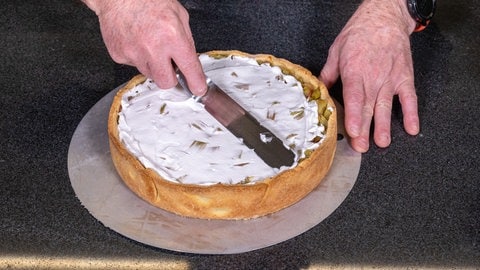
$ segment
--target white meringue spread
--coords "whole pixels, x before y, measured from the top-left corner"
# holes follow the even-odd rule
[[[188,97],[179,86],[169,89],[159,89],[152,80],[148,80],[123,94],[118,126],[120,139],[131,153],[147,168],[151,168],[164,178],[177,183],[207,185],[219,183],[229,184],[250,183],[273,176],[288,168],[274,169],[266,164],[250,149],[243,144],[241,139],[234,136],[205,110],[201,104]],[[316,149],[323,139],[310,142],[317,137],[323,138],[324,127],[318,123],[317,105],[315,101],[307,101],[300,82],[292,76],[282,74],[280,68],[264,64],[259,65],[255,59],[237,56],[215,59],[207,55],[200,55],[200,60],[207,76],[248,111],[296,153],[296,162],[291,167],[296,166],[299,159],[303,158],[305,149]],[[261,139],[267,141],[268,136]]]

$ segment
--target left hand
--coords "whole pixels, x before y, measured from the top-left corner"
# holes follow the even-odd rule
[[[343,84],[343,94],[345,110],[345,124],[346,130],[351,139],[351,145],[357,152],[366,152],[369,147],[370,124],[374,118],[374,142],[380,147],[388,147],[391,142],[390,127],[393,96],[398,94],[402,106],[404,126],[407,133],[415,136],[419,131],[419,122],[416,92],[415,94],[413,67],[409,36],[413,30],[415,23],[409,15],[404,1],[365,0],[347,23],[330,48],[327,61],[320,75],[320,79],[330,88],[340,76]]]

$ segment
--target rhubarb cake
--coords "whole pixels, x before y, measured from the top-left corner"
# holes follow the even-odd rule
[[[182,216],[206,219],[248,219],[266,215],[283,209],[299,201],[315,188],[326,175],[332,163],[336,146],[336,110],[325,86],[306,69],[287,60],[264,54],[250,54],[238,51],[212,51],[198,55],[206,75],[282,141],[296,156],[294,165],[275,168],[270,167],[239,139],[233,135],[205,110],[202,104],[187,96],[180,86],[169,89],[159,89],[155,82],[141,75],[136,76],[117,92],[110,109],[108,121],[108,132],[112,159],[116,169],[127,186],[142,199],[155,206]]]

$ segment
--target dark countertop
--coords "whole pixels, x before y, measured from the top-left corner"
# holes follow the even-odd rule
[[[284,268],[376,266],[380,268],[415,266],[457,268],[480,268],[480,122],[479,118],[480,38],[478,27],[480,20],[479,1],[440,1],[434,22],[425,31],[411,36],[421,124],[421,135],[411,137],[403,131],[398,99],[394,106],[392,130],[392,146],[386,149],[372,148],[363,156],[359,176],[350,194],[341,206],[324,221],[305,233],[277,245],[251,252],[233,255],[194,255],[154,248],[131,240],[103,226],[81,205],[70,184],[67,165],[68,146],[76,127],[91,107],[107,93],[138,72],[133,68],[113,63],[102,42],[95,14],[77,1],[4,1],[0,7],[0,89],[2,97],[0,101],[0,265],[20,266],[72,264],[88,266],[126,265],[142,267],[147,264],[165,267],[215,268]],[[190,11],[192,28],[199,52],[215,49],[236,49],[253,53],[269,53],[302,65],[318,74],[325,61],[330,44],[360,1],[232,1],[193,1],[183,1]],[[331,90],[333,95],[341,99],[338,86]]]

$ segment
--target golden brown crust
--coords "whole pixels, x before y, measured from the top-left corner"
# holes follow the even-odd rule
[[[234,185],[220,184],[206,186],[175,183],[164,179],[153,170],[145,168],[134,155],[129,152],[120,140],[117,126],[118,114],[121,109],[121,98],[124,93],[133,87],[144,82],[146,78],[141,75],[136,76],[123,87],[115,96],[110,110],[108,122],[108,130],[111,153],[114,165],[126,185],[140,197],[153,205],[171,212],[184,216],[207,219],[247,219],[261,216],[281,210],[299,201],[314,189],[326,175],[332,163],[336,147],[337,128],[336,123],[336,110],[331,111],[324,109],[327,107],[336,108],[326,88],[311,72],[300,66],[291,63],[286,60],[263,54],[259,55],[252,55],[237,51],[212,51],[205,54],[215,57],[221,57],[236,55],[254,58],[259,62],[268,62],[281,68],[285,73],[295,76],[303,85],[305,94],[308,98],[315,99],[319,105],[319,116],[327,122],[326,137],[322,144],[294,168],[283,172],[275,176],[253,184],[238,184]]]

